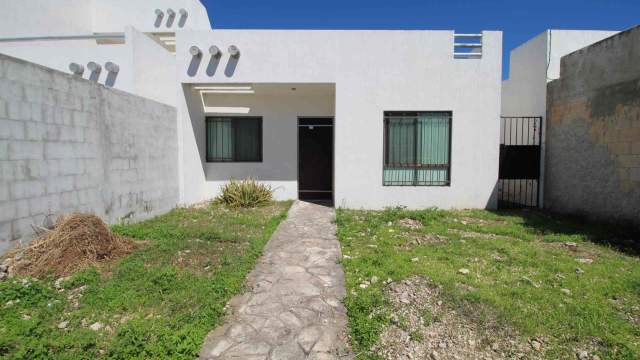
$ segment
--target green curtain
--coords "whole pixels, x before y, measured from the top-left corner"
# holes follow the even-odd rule
[[[234,141],[232,120],[229,118],[212,118],[207,120],[207,161],[233,161],[234,155]]]

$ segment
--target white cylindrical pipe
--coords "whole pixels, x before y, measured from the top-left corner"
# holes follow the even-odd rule
[[[100,65],[97,63],[92,61],[87,64],[87,69],[88,69],[92,72],[100,72],[101,70],[101,65]]]
[[[179,12],[182,17],[187,17],[188,15],[188,13],[186,9],[182,8],[178,10],[180,11]]]
[[[240,51],[238,47],[234,45],[230,45],[232,46],[229,46],[228,51],[230,55],[230,56],[235,57],[239,57],[240,55]]]
[[[164,12],[160,9],[156,9],[155,12],[156,16],[158,17],[162,17],[164,16]]]
[[[69,66],[69,70],[70,70],[72,74],[79,75],[81,75],[84,71],[84,66],[80,64],[76,63],[70,63]]]
[[[191,46],[189,49],[190,54],[195,57],[195,56],[199,56],[201,55],[201,51],[199,47],[194,45],[195,46]]]
[[[217,57],[221,55],[221,51],[220,50],[216,45],[212,45],[209,49],[210,56]]]
[[[174,17],[176,14],[174,10],[170,8],[168,10],[167,8],[167,12],[166,10],[168,16],[170,17]]]
[[[112,62],[107,62],[105,65],[105,69],[110,72],[114,73],[118,73],[119,71],[119,65],[116,64]]]

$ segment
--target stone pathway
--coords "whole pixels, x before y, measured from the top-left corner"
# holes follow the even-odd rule
[[[247,281],[250,291],[232,298],[227,305],[229,312],[223,325],[208,334],[200,354],[200,359],[351,359],[346,332],[347,320],[346,311],[341,301],[345,294],[343,270],[338,262],[341,256],[334,220],[335,213],[332,208],[305,202],[296,201],[291,208],[287,219],[281,223],[266,246],[263,254],[254,270],[249,274]]]

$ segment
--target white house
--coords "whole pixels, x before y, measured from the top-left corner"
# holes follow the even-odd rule
[[[178,110],[177,131],[179,135],[181,202],[192,203],[215,196],[220,185],[231,178],[253,177],[275,186],[277,198],[333,198],[337,206],[375,208],[393,205],[455,207],[495,207],[501,116],[544,116],[546,111],[546,83],[559,76],[559,57],[613,35],[616,31],[547,30],[511,52],[509,79],[501,82],[501,32],[489,31],[462,35],[452,31],[212,30],[206,10],[198,0],[161,0],[150,2],[115,0],[1,1],[7,15],[0,25],[0,52],[67,72],[175,106]]]

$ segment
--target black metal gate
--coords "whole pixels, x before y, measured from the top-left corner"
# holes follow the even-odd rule
[[[501,117],[501,131],[498,190],[498,208],[511,208],[538,207],[540,200],[540,176],[542,117]]]

